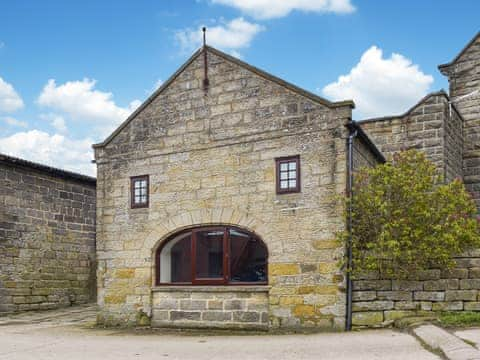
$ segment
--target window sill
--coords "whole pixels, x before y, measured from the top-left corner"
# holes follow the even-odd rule
[[[218,292],[268,292],[272,286],[266,285],[180,285],[182,286],[174,285],[163,285],[159,286],[152,287],[152,292]]]

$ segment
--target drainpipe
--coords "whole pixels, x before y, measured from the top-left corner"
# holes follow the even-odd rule
[[[351,331],[352,327],[352,306],[353,288],[353,284],[351,276],[351,272],[353,260],[352,247],[352,204],[351,204],[353,184],[353,139],[357,136],[358,132],[355,128],[349,127],[350,132],[347,145],[348,149],[348,159],[347,182],[347,195],[350,199],[349,205],[347,211],[347,226],[348,238],[346,247],[347,257],[346,291],[347,292],[346,305],[346,318],[345,331]]]

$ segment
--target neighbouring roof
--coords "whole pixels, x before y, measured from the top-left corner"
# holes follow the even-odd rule
[[[449,62],[444,64],[438,65],[438,68],[442,74],[447,75],[444,71],[447,68],[458,61],[460,57],[464,54],[477,39],[480,38],[480,30],[470,41],[458,54],[453,60]]]
[[[3,164],[15,167],[34,170],[38,172],[44,173],[54,177],[57,177],[69,180],[73,180],[94,185],[96,185],[96,178],[81,174],[60,169],[37,163],[0,153],[0,164]]]
[[[93,145],[94,149],[105,146],[145,108],[172,83],[180,74],[187,67],[204,51],[208,51],[254,73],[259,76],[276,83],[311,100],[331,108],[347,106],[354,108],[355,106],[354,102],[350,100],[336,102],[332,102],[273,75],[225,53],[210,46],[204,46],[199,49],[158,89],[146,100],[108,137],[103,142]]]
[[[349,121],[346,125],[347,128],[351,131],[357,131],[357,132],[356,136],[370,149],[377,160],[381,163],[385,163],[386,159],[379,149],[376,146],[373,142],[361,127],[361,126],[362,125],[355,121]]]
[[[361,125],[363,123],[367,123],[380,121],[384,121],[401,118],[408,116],[412,112],[420,105],[427,100],[432,97],[437,96],[444,96],[451,105],[453,109],[457,112],[457,113],[461,118],[461,115],[456,108],[454,104],[450,102],[450,99],[448,95],[445,90],[441,89],[441,90],[434,92],[430,93],[425,96],[403,114],[394,115],[381,117],[371,118],[360,120],[357,122]]]

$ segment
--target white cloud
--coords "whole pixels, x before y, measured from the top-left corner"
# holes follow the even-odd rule
[[[327,13],[334,13],[341,14],[350,13],[355,11],[355,7],[351,4],[350,0],[211,0],[212,3],[216,4],[220,4],[233,7],[245,13],[258,19],[267,19],[284,17],[296,10],[304,12]]]
[[[62,116],[54,113],[50,113],[48,114],[40,114],[40,118],[49,122],[52,127],[60,133],[66,133],[68,130],[65,120]]]
[[[91,146],[93,142],[91,139],[75,140],[67,138],[65,136],[58,134],[51,135],[45,132],[37,130],[32,130],[27,132],[19,132],[7,137],[0,138],[0,152],[32,161],[56,167],[89,175],[95,175],[95,166],[90,162],[93,158],[93,154]]]
[[[73,119],[98,123],[99,122],[116,125],[127,118],[138,105],[139,100],[134,101],[126,108],[118,106],[113,100],[113,94],[109,92],[105,92],[95,89],[96,80],[86,78],[80,81],[68,81],[63,84],[57,85],[54,79],[49,80],[43,89],[37,100],[38,104],[58,111],[62,111],[67,114]]]
[[[18,127],[27,128],[28,126],[27,122],[19,120],[9,116],[3,118],[4,122],[9,125],[14,127]]]
[[[362,56],[359,63],[352,68],[349,74],[340,76],[337,81],[327,85],[322,90],[323,94],[334,100],[353,99],[357,106],[357,115],[361,117],[372,117],[396,114],[405,111],[412,106],[423,96],[427,93],[433,81],[433,76],[425,74],[409,59],[399,54],[393,53],[390,58],[383,58],[382,50],[372,45]]]
[[[24,104],[22,99],[15,90],[13,86],[4,80],[0,76],[0,112],[10,113],[23,108]]]
[[[228,22],[224,22],[216,26],[208,27],[207,34],[207,44],[228,51],[236,50],[248,47],[253,39],[257,34],[265,29],[265,27],[258,24],[248,22],[241,17],[240,18],[236,18]],[[175,35],[183,51],[190,52],[202,45],[202,35],[201,28],[204,26],[202,25],[195,29],[190,29],[192,28],[177,31]]]

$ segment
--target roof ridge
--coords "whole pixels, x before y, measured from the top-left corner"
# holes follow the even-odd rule
[[[245,62],[208,45],[205,45],[195,51],[189,59],[174,72],[172,76],[166,81],[154,92],[122,123],[102,142],[93,145],[93,148],[98,148],[106,146],[121,131],[145,108],[173,82],[185,68],[189,66],[199,55],[208,50],[212,53],[251,71],[258,75],[289,89],[325,106],[333,108],[345,106],[355,107],[355,103],[351,100],[332,102],[297,86]]]
[[[86,175],[71,171],[66,170],[35,162],[13,156],[1,153],[0,154],[0,163],[5,163],[16,166],[20,166],[29,168],[44,172],[56,176],[78,180],[84,182],[96,183],[96,178]]]
[[[407,116],[416,108],[425,101],[431,97],[436,96],[445,96],[447,100],[451,101],[447,93],[444,89],[440,89],[440,90],[429,93],[423,97],[412,106],[406,111],[404,113],[400,114],[369,118],[356,121],[360,124],[369,122],[384,121],[396,118],[399,118]]]
[[[467,43],[455,57],[454,59],[447,63],[442,64],[438,65],[438,68],[443,75],[447,75],[441,70],[445,70],[448,67],[454,64],[470,47],[480,36],[480,31],[478,31],[476,35]]]

